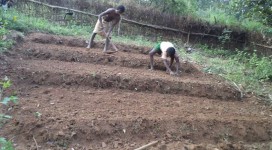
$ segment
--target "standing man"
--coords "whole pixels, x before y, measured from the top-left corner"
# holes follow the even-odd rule
[[[99,14],[97,23],[96,24],[93,32],[90,38],[87,48],[92,48],[93,46],[93,41],[97,33],[98,34],[101,36],[101,37],[106,39],[104,48],[103,52],[108,53],[108,45],[109,47],[111,37],[110,36],[113,29],[120,21],[121,19],[121,14],[125,12],[125,8],[122,4],[115,9],[116,8],[110,8],[100,14]],[[111,43],[112,47],[116,50],[114,51],[118,51],[118,50],[115,45]]]
[[[151,70],[154,70],[154,56],[157,52],[160,55],[166,68],[166,71],[170,73],[170,75],[177,75],[179,72],[180,64],[179,57],[174,46],[171,42],[162,42],[158,44],[149,52],[150,58],[150,62]],[[176,62],[176,72],[173,72],[171,69],[172,63],[173,65],[174,59]],[[170,63],[169,65],[169,60],[168,62],[167,57],[170,57]]]

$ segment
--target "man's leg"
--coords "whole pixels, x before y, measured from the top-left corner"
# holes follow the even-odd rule
[[[106,38],[104,49],[103,53],[104,52],[107,52],[109,48],[109,45],[112,46],[116,53],[118,50],[118,48],[110,41],[111,37],[108,38]],[[113,53],[111,50],[109,53]]]
[[[154,70],[154,56],[157,52],[157,51],[155,47],[149,52],[150,60],[150,70]]]
[[[118,51],[118,49],[111,41],[110,43],[112,47],[113,47],[116,52]]]
[[[92,33],[92,34],[88,43],[87,49],[88,48],[92,48],[93,46],[93,41],[97,33]]]
[[[108,37],[107,39],[106,37],[105,44],[103,52],[107,52],[110,41]]]

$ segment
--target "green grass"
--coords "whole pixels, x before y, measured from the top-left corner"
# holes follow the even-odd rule
[[[240,51],[230,53],[229,51],[220,49],[209,49],[205,46],[201,46],[197,52],[190,54],[186,54],[182,49],[180,54],[182,58],[186,60],[195,62],[202,66],[204,72],[208,73],[217,74],[225,78],[232,84],[238,85],[242,88],[244,92],[252,92],[263,97],[267,100],[272,101],[269,97],[272,93],[272,68],[271,70],[272,62],[272,57],[258,57],[255,53],[251,54],[246,52]]]
[[[41,18],[37,18],[26,16],[25,15],[14,10],[10,10],[12,11],[7,11],[9,12],[5,14],[5,18],[8,22],[7,26],[6,27],[7,29],[11,29],[23,32],[28,32],[32,30],[37,31],[55,34],[60,35],[74,35],[72,36],[84,35],[89,32],[90,32],[90,27],[84,26],[75,25],[63,26],[60,25]]]
[[[8,30],[4,28],[4,24],[3,27],[0,28],[0,40],[1,38],[0,43],[0,53],[7,51],[12,45],[13,42],[10,40],[6,40],[6,35],[8,32]]]
[[[238,26],[239,24],[236,18],[232,16],[227,15],[223,10],[217,9],[213,9],[209,10],[205,10],[207,11],[201,10],[197,12],[197,15],[204,20],[210,22],[211,24],[215,24],[215,23],[223,25],[232,26]]]
[[[138,46],[142,46],[153,47],[155,42],[152,42],[148,40],[142,36],[133,36],[135,37],[129,36],[117,36],[113,38],[113,42],[114,41],[119,43],[130,44]]]
[[[0,150],[14,150],[14,149],[13,145],[11,141],[8,141],[4,138],[0,137]]]
[[[226,14],[223,9],[212,9],[208,10],[199,10],[197,13],[197,17],[202,19],[212,24],[226,25],[229,28],[237,29],[241,30],[245,30],[251,32],[259,32],[272,35],[272,27],[266,26],[263,24],[259,22],[252,19],[249,19],[237,20],[234,16]]]

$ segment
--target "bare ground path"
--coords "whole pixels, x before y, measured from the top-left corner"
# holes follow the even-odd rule
[[[125,45],[118,45],[120,52],[110,55],[103,54],[101,49],[102,45],[98,43],[94,49],[85,50],[86,43],[83,39],[37,33],[32,33],[26,37],[23,43],[19,44],[5,56],[1,56],[1,76],[7,75],[12,78],[20,100],[19,105],[15,105],[8,113],[13,116],[12,120],[6,124],[0,134],[13,140],[16,145],[16,149],[36,149],[35,139],[39,149],[109,149],[134,149],[153,141],[160,141],[150,149],[167,149],[171,150],[190,149],[196,150],[201,149],[206,150],[225,149],[269,149],[272,138],[272,108],[260,102],[253,95],[246,98],[240,99],[240,92],[223,80],[213,75],[202,73],[196,65],[188,62],[182,62],[182,74],[176,78],[166,74],[162,63],[156,57],[156,71],[148,71],[149,60],[147,53],[149,48]]]

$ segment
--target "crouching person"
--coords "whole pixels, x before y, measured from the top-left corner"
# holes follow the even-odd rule
[[[179,57],[174,46],[171,42],[162,42],[158,44],[149,52],[150,60],[150,64],[151,70],[154,70],[154,56],[156,53],[160,55],[161,55],[162,60],[166,68],[166,72],[167,72],[171,75],[178,75],[179,73],[180,64]],[[174,59],[176,62],[176,72],[173,72],[171,69],[172,63],[173,65]],[[167,57],[170,57],[170,64],[169,61],[167,59]]]

